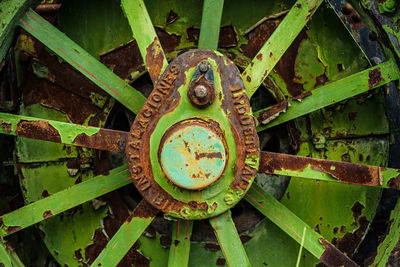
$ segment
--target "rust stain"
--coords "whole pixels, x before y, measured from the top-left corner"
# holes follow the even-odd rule
[[[52,212],[50,211],[52,210],[48,210],[43,213],[43,218],[46,219],[47,219],[53,216]]]
[[[2,128],[5,132],[10,133],[12,129],[12,124],[5,123],[1,123],[0,128],[1,126],[1,130]]]
[[[322,244],[325,249],[324,253],[323,253],[319,259],[325,264],[328,266],[333,267],[339,267],[343,266],[348,267],[354,267],[359,266],[339,250],[323,238],[319,238],[319,242]]]
[[[264,54],[260,53],[258,54],[257,54],[256,58],[260,61],[262,61],[263,55]]]
[[[8,234],[12,234],[21,230],[22,228],[19,226],[8,226],[6,229],[6,230]]]
[[[368,83],[370,88],[372,88],[379,84],[380,82],[384,81],[384,80],[381,73],[381,69],[379,67],[374,69],[370,71],[369,72],[369,76]]]
[[[223,48],[229,48],[237,46],[239,38],[236,30],[234,26],[232,25],[227,25],[229,26],[224,26],[220,28],[220,34],[219,38],[218,47]],[[196,42],[197,44],[199,37],[200,29],[201,28],[192,26],[188,28],[187,27],[187,32],[188,40],[191,42]]]
[[[19,136],[44,140],[61,143],[61,137],[58,131],[46,121],[39,120],[37,121],[28,121],[22,120],[17,124],[16,131],[16,135]]]
[[[195,158],[196,160],[200,160],[202,158],[210,158],[208,159],[217,158],[222,158],[222,154],[220,152],[206,153],[208,152],[200,153],[195,152]]]
[[[167,17],[166,22],[167,25],[171,24],[176,21],[179,17],[177,13],[176,13],[172,10],[170,10]]]
[[[130,222],[134,217],[139,218],[149,218],[154,217],[158,214],[159,210],[155,208],[146,201],[144,200],[142,200],[136,207],[130,216],[128,217],[127,222]]]
[[[84,146],[97,149],[120,152],[124,152],[126,143],[127,133],[125,132],[115,130],[105,129],[101,128],[99,132],[93,135],[89,136],[85,133],[77,135],[73,142],[75,144]]]
[[[145,62],[150,76],[153,82],[155,85],[157,81],[159,76],[160,76],[164,61],[164,56],[162,52],[162,48],[160,44],[160,42],[157,36],[156,36],[153,41],[146,49],[146,57]]]
[[[263,111],[259,114],[258,121],[259,121],[263,124],[266,124],[277,118],[279,115],[280,114],[286,111],[289,106],[289,102],[286,100],[274,105],[273,105],[270,109]]]
[[[388,183],[387,183],[390,188],[396,189],[400,189],[400,175],[396,177],[389,180]]]
[[[274,174],[276,170],[284,170],[282,169],[297,171],[303,170],[310,166],[312,170],[329,174],[341,182],[375,186],[380,185],[379,174],[379,167],[376,167],[358,164],[354,164],[342,162],[336,162],[319,159],[310,158],[290,155],[270,152],[261,152],[260,171],[270,174]]]

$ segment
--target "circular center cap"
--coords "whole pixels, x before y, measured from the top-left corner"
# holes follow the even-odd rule
[[[170,129],[164,136],[160,150],[160,160],[163,171],[169,180],[176,185],[182,188],[194,190],[202,189],[217,181],[224,171],[226,163],[226,151],[224,142],[218,134],[211,128],[198,124],[181,123]]]

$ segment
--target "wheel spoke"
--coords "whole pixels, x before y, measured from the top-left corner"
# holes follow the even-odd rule
[[[158,37],[157,36],[143,0],[122,0],[121,5],[130,25],[134,37],[137,43],[144,62],[151,78],[154,84],[155,84],[168,65],[167,60],[165,56]]]
[[[372,89],[400,78],[399,69],[393,61],[389,61],[375,66],[337,81],[328,84],[308,92],[300,96],[287,100],[265,109],[254,113],[260,123],[257,127],[257,131],[261,131],[288,121],[349,98],[368,91]]]
[[[245,70],[242,75],[242,77],[248,97],[250,98],[268,75],[295,39],[323,1],[321,0],[298,0],[257,54],[250,64]]]
[[[115,234],[100,254],[94,261],[91,266],[95,267],[100,266],[116,266],[134,244],[141,235],[150,224],[157,214],[158,210],[153,207],[145,201],[143,199],[138,205],[133,212],[127,219]]]
[[[40,0],[10,0],[8,1],[0,1],[0,10],[1,14],[0,19],[0,62],[3,60],[11,44],[14,39],[14,33],[16,29],[17,25],[18,19],[20,19],[29,7],[40,3]]]
[[[193,225],[193,221],[189,220],[182,220],[178,219],[174,224],[172,237],[172,241],[170,249],[169,254],[168,266],[180,267],[184,267],[188,266],[190,249],[190,243],[191,245],[190,238],[192,233]]]
[[[136,114],[143,105],[146,99],[141,93],[136,90],[106,67],[97,60],[64,34],[41,17],[32,10],[29,10],[26,14],[19,22],[19,25],[40,41],[55,53],[105,91],[122,104]]]
[[[301,244],[303,240],[303,247],[328,266],[357,266],[357,264],[355,263],[316,232],[282,204],[266,192],[254,182],[252,186],[244,198],[258,210],[274,223],[297,242]],[[303,238],[302,234],[306,227],[306,234]]]
[[[3,243],[1,239],[0,240],[0,266],[6,266],[19,267],[23,267],[24,265],[19,258],[17,254],[13,251],[6,247],[6,244]]]
[[[120,152],[124,152],[127,133],[122,131],[86,126],[50,120],[46,120],[30,117],[5,113],[0,113],[0,133],[54,142],[66,144],[74,145],[103,150]]]
[[[270,152],[262,152],[261,154],[259,172],[263,172],[267,174],[282,175],[292,176],[311,179],[330,181],[386,188],[390,188],[400,190],[400,170],[388,168],[334,161],[297,156]]]
[[[218,46],[220,27],[224,2],[224,0],[204,0],[203,6],[201,26],[199,38],[198,49],[206,49],[217,50]]]
[[[130,175],[126,165],[112,170],[108,175],[99,175],[81,183],[25,206],[19,209],[4,215],[0,216],[0,236],[6,236],[13,233],[67,210],[100,196],[117,189],[127,184],[131,183]]]
[[[210,223],[213,228],[223,253],[227,262],[229,266],[251,266],[248,258],[234,223],[231,216],[231,212],[228,211],[224,213],[215,217],[209,219]]]

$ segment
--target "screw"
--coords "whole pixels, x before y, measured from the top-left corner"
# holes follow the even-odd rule
[[[207,88],[203,85],[197,85],[194,89],[194,93],[196,97],[200,99],[204,99],[207,96],[208,92]]]
[[[207,63],[205,62],[201,62],[199,66],[199,68],[200,72],[204,73],[208,71],[209,67]]]

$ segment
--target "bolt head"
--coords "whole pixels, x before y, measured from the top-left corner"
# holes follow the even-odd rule
[[[208,64],[205,62],[201,62],[199,68],[199,70],[203,73],[207,72],[209,68]]]
[[[207,96],[208,92],[207,88],[203,85],[197,85],[194,89],[194,93],[196,97],[200,99],[204,99]]]

